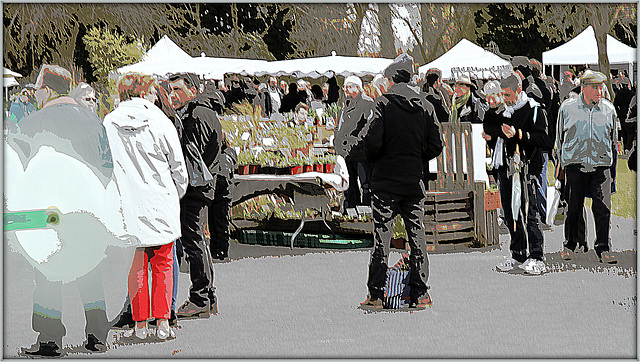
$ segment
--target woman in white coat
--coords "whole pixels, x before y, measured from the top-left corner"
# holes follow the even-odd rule
[[[104,124],[112,153],[115,176],[120,194],[121,206],[126,232],[137,237],[140,246],[136,251],[129,275],[129,294],[131,301],[133,318],[136,322],[135,333],[138,338],[145,339],[149,333],[147,321],[152,317],[158,321],[157,335],[161,340],[173,335],[168,320],[171,314],[171,301],[173,285],[173,241],[181,236],[179,199],[185,194],[188,181],[184,158],[176,129],[162,111],[153,104],[156,96],[155,82],[152,77],[136,74],[126,74],[118,82],[120,102],[117,108],[105,117]],[[152,271],[151,300],[149,295],[148,274],[149,263]]]

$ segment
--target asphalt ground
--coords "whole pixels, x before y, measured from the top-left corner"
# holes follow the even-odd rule
[[[430,255],[430,292],[435,306],[424,311],[368,314],[356,308],[365,299],[369,250],[337,251],[244,245],[232,242],[229,260],[215,264],[215,282],[220,314],[206,319],[179,321],[175,339],[162,342],[157,340],[139,341],[124,337],[121,331],[110,331],[107,352],[89,355],[80,345],[84,338],[84,318],[78,294],[71,286],[65,287],[63,319],[68,332],[62,343],[69,358],[424,358],[637,358],[637,289],[635,220],[612,217],[612,247],[619,261],[614,267],[598,264],[592,251],[583,258],[567,262],[560,259],[564,227],[556,226],[544,233],[546,262],[551,271],[541,276],[495,272],[495,266],[509,256],[507,235],[500,235],[500,247],[493,250]],[[38,336],[31,330],[33,271],[23,257],[4,248],[4,358],[17,357],[21,347],[29,347]],[[125,300],[127,261],[110,265],[103,273],[108,316],[115,319]],[[187,298],[189,282],[188,274],[180,273],[178,304]],[[589,246],[593,248],[594,226],[592,215],[587,221]],[[390,265],[400,257],[399,252],[391,252]]]

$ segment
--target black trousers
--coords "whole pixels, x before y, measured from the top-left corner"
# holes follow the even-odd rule
[[[207,219],[208,209],[213,193],[213,186],[204,186],[193,188],[189,186],[185,195],[180,201],[181,211],[180,217],[181,221],[181,229],[182,235],[180,239],[189,267],[191,283],[189,294],[189,300],[200,307],[211,304],[215,302],[214,275],[212,258],[204,234],[204,227]]]
[[[372,195],[372,208],[374,227],[374,246],[371,256],[369,268],[368,285],[369,294],[373,298],[383,299],[388,267],[388,257],[393,231],[395,217],[400,214],[404,221],[411,250],[410,255],[410,268],[411,268],[409,285],[411,289],[411,297],[416,300],[423,296],[427,291],[427,282],[429,274],[429,262],[426,247],[426,238],[424,226],[424,211],[423,207],[425,200],[423,196],[405,197],[375,191]]]
[[[364,205],[368,206],[371,205],[370,180],[371,167],[370,163],[362,161],[346,161],[347,168],[349,175],[349,188],[344,193],[345,200],[344,203],[344,208],[354,208],[358,205]],[[360,181],[361,186],[358,185],[358,178]]]
[[[504,214],[505,222],[510,234],[511,239],[510,244],[510,250],[514,259],[520,262],[523,262],[530,258],[538,260],[543,260],[543,235],[541,227],[542,219],[542,211],[540,205],[542,196],[540,190],[542,185],[540,174],[535,175],[524,172],[521,175],[522,180],[521,185],[521,206],[519,210],[518,219],[514,226],[514,216],[511,205],[512,199],[512,176],[508,178],[506,168],[502,167],[497,170],[498,182],[502,207]],[[527,254],[527,245],[529,249]]]
[[[227,178],[218,175],[214,194],[214,198],[210,205],[208,215],[208,220],[210,236],[210,249],[212,256],[222,251],[228,253],[230,236],[230,218],[233,189],[234,185],[232,181]]]
[[[594,248],[597,253],[611,250],[610,230],[611,198],[611,175],[609,167],[598,167],[594,172],[582,172],[577,167],[570,165],[565,168],[565,176],[566,182],[565,189],[567,204],[567,214],[565,222],[565,241],[564,246],[571,250],[575,250],[576,246],[586,244],[586,226],[583,217],[584,200],[587,190],[591,190],[592,204],[592,210],[594,215],[596,231],[596,238]]]

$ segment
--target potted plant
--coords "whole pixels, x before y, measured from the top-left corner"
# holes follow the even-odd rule
[[[294,175],[302,173],[304,171],[303,166],[304,163],[302,157],[298,156],[294,157],[291,157],[289,160],[291,167],[291,174]]]
[[[316,172],[323,173],[324,171],[324,166],[323,161],[324,157],[322,156],[314,156],[313,159],[313,170]]]
[[[241,175],[245,175],[249,174],[249,166],[248,166],[252,161],[253,163],[253,157],[250,151],[246,150],[241,150],[238,156],[238,174]]]
[[[336,156],[331,154],[325,156],[324,172],[327,173],[333,173],[334,171]]]

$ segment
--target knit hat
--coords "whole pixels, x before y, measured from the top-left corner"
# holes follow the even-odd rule
[[[384,71],[384,75],[395,83],[408,83],[412,78],[414,74],[414,60],[409,54],[403,53],[396,58]]]

